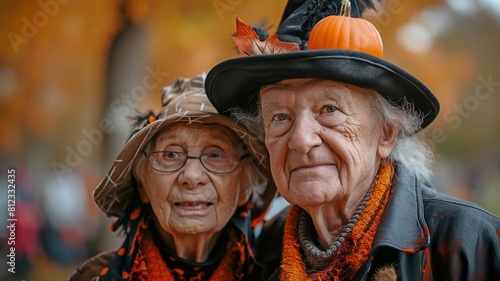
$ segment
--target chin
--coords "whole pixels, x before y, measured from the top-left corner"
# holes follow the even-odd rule
[[[307,182],[303,181],[298,183],[291,183],[288,194],[301,201],[312,201],[327,202],[339,196],[342,190],[337,181],[331,182],[323,182],[313,181]]]
[[[286,200],[293,205],[304,206],[319,206],[326,203],[332,201],[327,199],[324,194],[320,194],[308,192],[303,192],[305,193],[297,193],[292,195],[284,196]]]

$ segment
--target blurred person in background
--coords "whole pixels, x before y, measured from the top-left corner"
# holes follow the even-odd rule
[[[77,174],[65,175],[64,180],[60,180],[55,177],[52,180],[43,190],[42,199],[45,220],[41,230],[41,241],[47,255],[50,259],[60,264],[68,266],[73,266],[83,260],[87,255],[87,248],[88,236],[92,228],[88,222],[89,201],[85,193],[86,189],[84,183],[83,178]]]
[[[274,184],[269,179],[267,153],[262,143],[247,129],[237,125],[230,119],[217,113],[206,97],[203,87],[205,74],[189,79],[177,79],[172,85],[165,87],[162,96],[162,109],[159,115],[150,114],[138,119],[137,127],[105,177],[94,191],[94,197],[101,210],[110,216],[119,217],[112,227],[113,231],[121,228],[127,235],[121,248],[102,253],[83,263],[69,280],[256,280],[261,270],[253,253],[253,234],[252,223],[259,220],[275,193]]]
[[[256,134],[262,137],[269,152],[271,172],[279,193],[292,204],[283,226],[283,241],[282,252],[270,253],[267,265],[274,273],[268,280],[500,280],[500,252],[499,241],[500,219],[473,203],[453,198],[436,191],[431,180],[432,151],[419,133],[437,117],[440,105],[433,93],[414,76],[382,58],[382,42],[379,34],[369,22],[359,18],[365,8],[374,7],[372,1],[298,1],[290,0],[276,36],[271,36],[263,41],[240,21],[235,40],[243,57],[222,61],[208,73],[205,88],[209,98],[218,111],[244,123],[255,124]]]

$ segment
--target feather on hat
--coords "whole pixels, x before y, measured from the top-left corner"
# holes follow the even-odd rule
[[[375,4],[369,0],[360,0],[356,1],[342,0],[329,1],[325,0],[290,0],[287,4],[280,24],[275,34],[263,41],[250,34],[244,34],[244,38],[233,39],[240,48],[240,57],[223,61],[210,70],[205,81],[205,89],[209,99],[218,111],[229,116],[232,109],[236,108],[252,113],[257,106],[259,89],[263,86],[288,79],[301,78],[316,78],[337,81],[376,91],[393,104],[401,106],[405,100],[412,103],[416,113],[423,117],[422,129],[428,126],[436,117],[440,108],[439,102],[432,92],[418,79],[400,67],[382,58],[382,54],[368,53],[366,49],[344,43],[337,39],[337,43],[312,50],[308,48],[311,32],[322,20],[332,15],[339,15],[345,5],[350,4],[350,15],[353,20],[359,20],[365,10],[374,8]],[[367,34],[355,29],[349,30],[347,25],[338,25],[331,30],[338,29],[370,44],[383,44],[377,31]],[[250,37],[257,48],[249,48]],[[237,20],[239,30],[242,24]],[[251,51],[256,49],[262,52]]]

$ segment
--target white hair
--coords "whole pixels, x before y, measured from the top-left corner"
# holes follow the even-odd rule
[[[425,141],[424,134],[420,131],[423,120],[423,116],[416,111],[411,103],[405,99],[402,100],[400,105],[395,105],[390,102],[380,94],[373,90],[369,90],[370,96],[374,117],[383,121],[383,128],[392,127],[400,129],[394,146],[389,156],[384,160],[393,162],[412,170],[418,175],[428,181],[432,175],[432,164],[434,160],[434,153],[431,148]],[[264,128],[262,116],[261,107],[257,105],[256,112],[246,112],[238,108],[234,108],[231,112],[231,117],[244,126],[254,128],[254,134],[263,141],[264,139]],[[323,81],[319,79],[291,79],[280,82],[279,86],[296,86],[312,80]],[[271,87],[275,87],[276,84],[263,86],[259,92],[267,90]]]
[[[394,162],[407,168],[414,171],[418,175],[426,180],[430,180],[432,173],[432,164],[435,158],[434,153],[429,145],[425,141],[425,136],[423,132],[420,132],[423,121],[423,115],[419,113],[414,109],[413,104],[405,99],[402,100],[402,105],[393,105],[380,94],[374,95],[374,100],[372,104],[375,112],[381,117],[385,125],[394,126],[400,130],[393,148],[387,160]]]

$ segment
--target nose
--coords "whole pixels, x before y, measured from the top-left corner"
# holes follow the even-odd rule
[[[187,160],[183,168],[181,168],[178,178],[179,183],[184,186],[188,188],[193,189],[208,183],[209,177],[208,179],[207,171],[202,165],[199,159],[187,159]]]
[[[313,112],[303,111],[297,114],[291,129],[291,133],[288,145],[289,149],[296,151],[302,154],[306,154],[314,147],[322,145],[322,140],[319,134],[321,127],[317,121],[312,113]]]

